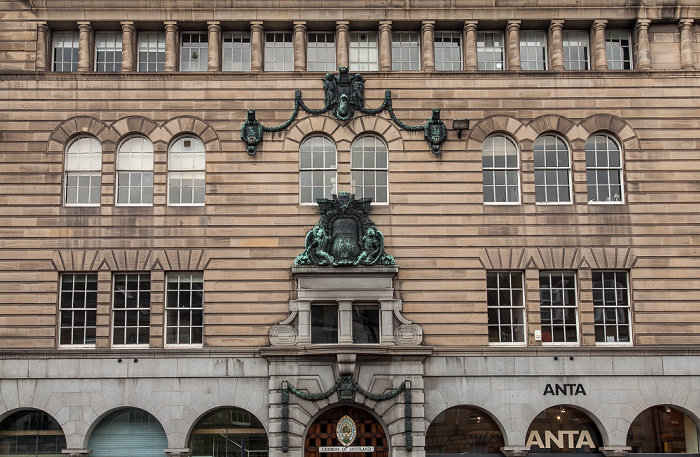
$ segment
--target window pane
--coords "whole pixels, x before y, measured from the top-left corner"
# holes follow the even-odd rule
[[[338,344],[338,305],[311,305],[311,344]]]
[[[560,137],[553,135],[545,135],[538,137],[534,145],[534,169],[536,202],[563,203],[570,202],[569,181],[569,153],[568,146]]]
[[[203,284],[203,275],[199,273],[179,273],[177,274],[169,274],[166,278],[166,344],[202,344]]]
[[[494,135],[487,138],[482,145],[482,158],[484,202],[513,203],[519,202],[519,173],[517,147],[511,139],[502,135]]]
[[[524,306],[522,280],[522,272],[487,272],[487,307],[488,311],[489,342],[524,342]]]
[[[609,134],[597,134],[590,137],[585,144],[588,196],[589,202],[619,202],[623,200],[622,183],[621,151],[617,143]]]
[[[379,305],[352,305],[352,321],[353,343],[360,344],[376,344],[380,343],[380,318]]]
[[[571,272],[540,272],[540,308],[542,328],[542,342],[578,342],[578,314],[575,275]]]
[[[301,203],[314,203],[317,198],[331,198],[333,194],[337,192],[336,187],[336,148],[333,142],[327,138],[322,136],[312,136],[303,142],[299,149],[300,165],[300,199]]]

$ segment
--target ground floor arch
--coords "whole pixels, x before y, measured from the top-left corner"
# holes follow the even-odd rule
[[[61,456],[61,450],[66,447],[65,435],[61,427],[53,417],[44,411],[33,409],[24,409],[12,413],[0,422],[0,455],[11,456]]]
[[[428,428],[425,439],[426,455],[441,454],[499,454],[504,444],[504,436],[500,427],[490,414],[479,408],[471,406],[455,406],[441,412],[433,420]]]
[[[627,445],[631,447],[631,452],[636,453],[698,453],[700,437],[697,427],[692,418],[679,409],[669,405],[655,405],[641,412],[630,425],[627,437]]]
[[[221,407],[207,413],[198,420],[191,430],[188,445],[191,457],[202,456],[231,457],[267,457],[269,453],[269,440],[264,426],[257,417],[245,409],[234,407]]]
[[[110,413],[103,417],[95,427],[90,436],[88,447],[92,452],[92,457],[163,457],[164,449],[168,448],[168,441],[164,429],[158,420],[148,412],[138,408],[121,408]]]
[[[384,428],[373,415],[362,409],[349,405],[340,405],[332,408],[320,414],[309,426],[304,441],[304,457],[347,457],[348,454],[337,452],[325,452],[321,453],[322,447],[335,447],[344,446],[343,440],[350,442],[348,446],[361,447],[373,447],[374,451],[368,452],[352,453],[352,457],[389,457],[389,448],[388,439]],[[354,434],[348,428],[345,432],[341,430],[341,437],[338,436],[338,425],[352,427],[348,421],[342,422],[347,416],[355,426]]]
[[[594,420],[585,412],[579,408],[568,405],[557,405],[546,409],[538,414],[532,422],[528,430],[526,446],[533,453],[565,454],[578,453],[598,453],[603,444],[602,436]]]

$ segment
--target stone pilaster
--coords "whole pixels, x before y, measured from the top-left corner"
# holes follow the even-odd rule
[[[563,55],[563,42],[562,33],[564,22],[563,20],[551,20],[549,29],[550,47],[550,55],[551,69],[561,71],[565,69]]]
[[[607,20],[596,20],[593,24],[593,35],[594,39],[593,48],[594,63],[593,68],[596,70],[607,70],[607,57],[605,41],[605,29],[607,24]]]
[[[306,55],[306,21],[294,21],[294,34],[293,38],[294,54],[294,71],[305,71],[307,58]]]
[[[207,21],[208,33],[208,71],[216,72],[221,70],[221,58],[220,54],[221,44],[221,27],[219,21]]]
[[[422,33],[422,55],[423,71],[434,71],[435,69],[434,37],[434,33],[435,21],[423,21],[421,29]]]
[[[78,21],[79,33],[79,58],[77,71],[82,72],[86,72],[91,70],[90,60],[91,50],[91,38],[92,28],[89,21]]]
[[[135,29],[133,21],[121,21],[122,33],[122,53],[121,72],[129,72],[134,71],[135,67],[134,50],[135,43],[134,36]]]
[[[637,69],[642,69],[646,70],[651,69],[650,47],[649,43],[648,28],[651,21],[647,19],[640,19],[635,23],[636,47],[636,53],[634,61]]]
[[[46,22],[39,22],[37,25],[37,37],[36,60],[36,65],[35,67],[36,71],[47,71],[48,69],[47,62],[50,60],[47,55],[48,51],[48,37],[49,29]]]
[[[507,27],[507,40],[508,62],[508,70],[521,70],[520,43],[519,31],[521,22],[520,20],[513,20],[508,22]]]
[[[352,325],[352,308],[353,300],[338,300],[339,310],[339,320],[338,325],[339,329],[338,336],[338,344],[353,344]]]
[[[680,40],[681,64],[681,68],[685,70],[694,70],[695,68],[693,61],[692,36],[692,25],[694,21],[693,19],[683,19],[679,22]]]
[[[263,34],[264,30],[262,21],[251,21],[251,71],[257,71],[255,72],[263,71],[264,66],[263,51]]]
[[[164,70],[167,72],[173,72],[178,70],[177,66],[178,46],[178,38],[177,40],[178,29],[177,22],[173,21],[167,21],[165,24],[165,30],[166,34],[165,41],[165,59]]]
[[[465,41],[465,70],[470,71],[474,71],[478,70],[477,51],[477,27],[478,21],[466,21],[464,25]]]
[[[392,67],[392,21],[380,21],[379,26],[379,71],[391,71]]]
[[[345,21],[336,21],[337,43],[336,54],[337,65],[347,67],[349,64],[349,22]]]

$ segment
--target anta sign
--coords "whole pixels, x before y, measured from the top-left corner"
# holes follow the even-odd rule
[[[526,445],[529,448],[534,445],[538,446],[542,449],[550,449],[553,447],[557,447],[561,449],[581,449],[585,446],[589,446],[592,450],[596,448],[591,435],[587,430],[578,431],[578,430],[559,430],[556,435],[550,431],[544,431],[544,437],[542,437],[539,431],[534,430],[530,432]]]

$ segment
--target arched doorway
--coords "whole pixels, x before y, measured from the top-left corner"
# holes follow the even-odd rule
[[[22,410],[11,414],[0,423],[0,455],[9,456],[62,456],[61,451],[66,448],[66,442],[63,430],[54,418],[45,412],[38,410]]]
[[[161,424],[154,416],[143,410],[136,408],[124,408],[110,413],[99,422],[91,434],[88,447],[92,452],[92,457],[163,457],[163,450],[168,448],[167,437]]]
[[[363,447],[370,446],[374,447],[374,452],[358,453],[352,452],[352,457],[388,457],[389,452],[388,441],[382,425],[370,414],[358,408],[350,406],[339,406],[323,413],[312,423],[307,432],[304,445],[305,457],[346,457],[350,454],[335,452],[320,452],[320,447],[336,447],[342,445],[336,434],[336,428],[340,420],[346,416],[350,417],[356,426],[355,440],[349,445]]]
[[[269,453],[269,445],[267,433],[261,422],[256,416],[244,409],[233,407],[222,407],[205,414],[195,425],[190,435],[188,445],[191,457],[204,456],[229,457],[267,457]]]
[[[504,446],[503,434],[497,423],[483,410],[468,406],[455,406],[440,413],[432,421],[426,433],[426,455],[486,454],[501,454],[500,448]]]
[[[548,408],[537,415],[530,425],[527,434],[526,446],[530,449],[528,455],[551,454],[578,454],[585,453],[592,454],[600,452],[599,448],[604,444],[597,425],[586,413],[574,407],[567,405],[559,405]]]
[[[698,443],[700,438],[697,428],[693,420],[681,411],[673,407],[665,405],[657,405],[649,408],[640,413],[631,424],[627,436],[627,445],[631,447],[631,452],[636,453],[699,453]]]

